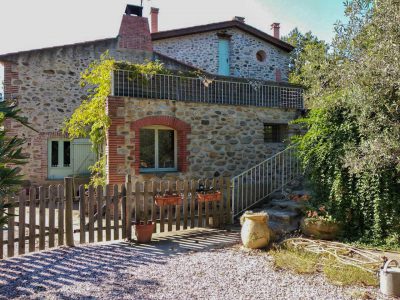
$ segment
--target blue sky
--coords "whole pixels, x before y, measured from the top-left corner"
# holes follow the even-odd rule
[[[141,0],[0,0],[0,54],[11,52],[65,44],[102,38],[113,37],[117,35],[122,14],[127,3],[139,4]],[[322,39],[329,41],[333,38],[333,24],[338,20],[343,18],[343,0],[143,0],[144,10],[144,15],[148,16],[150,6],[160,7],[159,24],[160,30],[164,30],[228,20],[235,16],[244,16],[247,23],[266,32],[270,33],[270,24],[280,21],[282,34],[286,34],[296,26],[303,31],[311,30]],[[0,82],[3,73],[0,68]]]

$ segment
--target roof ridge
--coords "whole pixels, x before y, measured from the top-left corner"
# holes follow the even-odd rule
[[[206,32],[219,30],[234,27],[238,28],[261,39],[274,45],[286,51],[291,52],[294,48],[293,46],[261,30],[246,23],[235,20],[228,20],[230,21],[225,21],[187,27],[151,33],[152,40],[159,40],[176,37]]]

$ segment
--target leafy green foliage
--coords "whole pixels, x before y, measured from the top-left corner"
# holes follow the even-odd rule
[[[15,136],[11,137],[7,135],[4,129],[4,121],[7,119],[12,119],[32,129],[28,124],[26,119],[18,115],[20,111],[15,104],[10,104],[7,102],[0,102],[0,125],[2,129],[0,131],[0,213],[2,214],[0,217],[0,228],[4,227],[8,220],[7,209],[12,205],[5,202],[5,197],[17,192],[22,182],[22,177],[19,166],[26,163],[26,157],[22,152],[22,146],[25,141],[26,140]]]
[[[303,83],[307,88],[306,93],[307,105],[311,110],[307,116],[295,122],[302,125],[308,131],[302,136],[295,138],[294,142],[299,144],[301,160],[312,182],[320,202],[329,204],[328,209],[333,216],[345,225],[344,229],[349,239],[376,242],[399,240],[400,224],[400,154],[400,26],[400,8],[393,0],[354,0],[346,2],[347,24],[336,24],[336,36],[329,50],[315,56],[315,49],[313,40],[307,42],[299,56],[298,65],[293,70],[292,80],[297,83]]]
[[[106,157],[107,156],[103,155],[95,162],[95,164],[89,167],[89,171],[91,172],[91,179],[90,183],[94,185],[95,186],[104,186],[106,183]]]
[[[89,66],[81,75],[81,86],[87,89],[88,95],[88,99],[83,101],[81,105],[76,109],[70,119],[66,121],[64,130],[67,132],[70,138],[76,138],[89,137],[93,144],[95,150],[99,153],[105,141],[106,135],[106,130],[109,126],[110,122],[106,112],[106,102],[107,98],[111,93],[111,85],[112,73],[115,63],[114,59],[110,58],[107,53],[101,56],[100,61],[94,61]]]
[[[291,52],[290,63],[290,70],[289,79],[291,83],[300,84],[308,88],[315,81],[314,76],[319,74],[313,70],[319,71],[323,67],[322,63],[329,50],[329,46],[324,41],[320,40],[310,32],[304,34],[299,31],[298,28],[294,28],[287,36],[282,38],[282,39],[296,48]]]
[[[106,158],[104,152],[104,148],[106,140],[106,132],[110,125],[110,119],[107,114],[106,109],[106,102],[109,95],[111,95],[112,77],[113,70],[118,69],[127,70],[132,77],[140,76],[144,84],[155,74],[169,74],[170,72],[159,61],[149,61],[144,64],[134,64],[122,61],[117,61],[110,57],[107,51],[101,57],[99,61],[93,61],[85,71],[81,75],[81,86],[86,89],[88,96],[74,112],[69,120],[66,120],[64,127],[64,132],[67,132],[71,139],[78,138],[90,138],[94,149],[98,156],[98,160],[94,165],[89,168],[92,174],[90,183],[96,186],[105,184],[106,176]]]

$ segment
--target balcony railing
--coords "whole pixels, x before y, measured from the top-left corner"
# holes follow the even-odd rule
[[[303,89],[299,87],[287,85],[282,85],[257,81],[249,81],[245,82],[237,81],[215,80],[203,78],[196,78],[171,75],[158,74],[154,75],[138,75],[130,71],[122,70],[115,70],[113,76],[113,85],[112,90],[114,96],[120,96],[151,99],[165,99],[181,101],[233,105],[303,109]]]

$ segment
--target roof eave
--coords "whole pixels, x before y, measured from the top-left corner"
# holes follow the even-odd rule
[[[234,27],[242,30],[261,39],[274,45],[290,53],[294,48],[293,46],[264,32],[261,31],[247,24],[234,20],[231,21],[228,21],[190,27],[153,33],[151,34],[153,42],[154,41],[183,36],[213,31],[225,29]]]
[[[25,54],[33,52],[42,51],[52,50],[65,47],[81,46],[83,45],[97,43],[105,42],[110,41],[118,39],[114,37],[115,38],[108,38],[100,39],[89,41],[75,43],[63,45],[54,46],[35,49],[27,50],[20,51],[2,54],[0,56],[0,62],[12,62],[11,58],[18,55]]]

